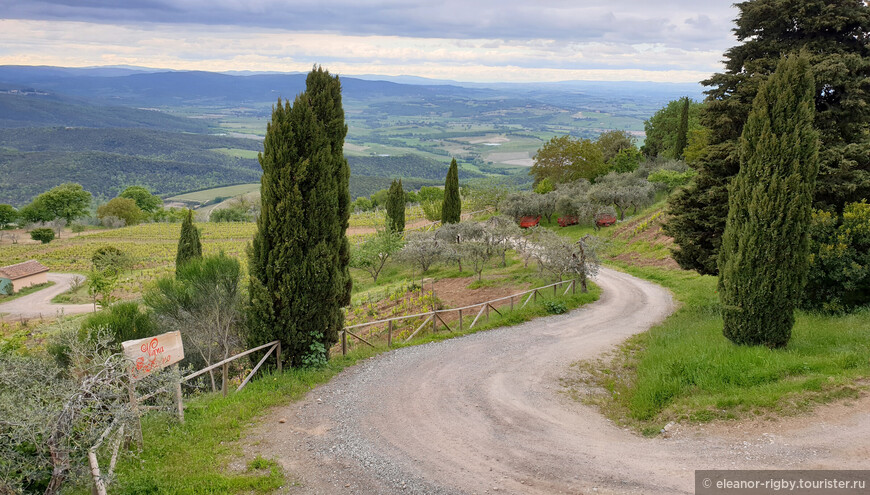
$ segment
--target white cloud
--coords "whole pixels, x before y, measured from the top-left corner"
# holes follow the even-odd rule
[[[662,42],[623,43],[605,39],[595,40],[544,38],[519,39],[497,38],[444,38],[385,35],[356,35],[220,25],[210,26],[195,24],[153,24],[126,25],[86,22],[0,19],[0,64],[83,66],[124,64],[176,69],[214,70],[305,71],[314,63],[321,63],[338,73],[353,74],[413,75],[471,81],[544,81],[577,79],[600,80],[641,80],[687,82],[697,81],[720,69],[721,47],[685,48]]]

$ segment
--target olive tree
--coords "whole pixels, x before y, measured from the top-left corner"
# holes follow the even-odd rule
[[[374,237],[368,239],[360,245],[351,249],[350,267],[360,269],[369,273],[372,277],[375,284],[379,275],[388,260],[402,248],[403,244],[402,235],[389,229],[380,230]]]
[[[421,274],[421,288],[422,286],[422,280],[429,268],[442,257],[443,243],[437,239],[434,232],[411,232],[407,234],[405,246],[399,252],[397,257],[401,260],[417,268],[420,268]]]

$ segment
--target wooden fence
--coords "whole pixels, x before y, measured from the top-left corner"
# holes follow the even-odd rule
[[[470,331],[483,316],[488,323],[490,316],[490,311],[494,311],[501,316],[504,308],[500,310],[494,305],[508,300],[512,312],[515,308],[515,302],[523,301],[520,309],[524,308],[530,301],[534,302],[542,295],[542,291],[552,288],[554,296],[558,296],[559,287],[567,285],[562,295],[566,295],[570,291],[576,294],[576,279],[571,279],[531,289],[511,295],[492,300],[456,308],[443,309],[379,320],[357,324],[345,327],[341,333],[341,346],[343,355],[347,354],[347,339],[348,335],[373,348],[376,346],[353,331],[350,331],[371,326],[387,324],[387,340],[388,346],[392,346],[394,326],[395,322],[424,317],[426,319],[403,341],[406,343],[416,336],[421,330],[431,323],[433,331],[437,331],[439,321],[451,333],[452,329],[442,316],[449,313],[458,313],[458,331],[463,332],[463,312],[470,316],[469,310],[480,308],[468,328]]]
[[[228,392],[228,383],[229,363],[255,352],[268,348],[267,352],[241,382],[236,391],[242,390],[274,351],[276,359],[278,372],[282,372],[281,351],[281,341],[274,341],[242,352],[202,369],[182,377],[175,385],[175,392],[177,404],[177,414],[180,422],[184,423],[184,415],[183,396],[181,387],[182,383],[186,382],[217,368],[222,368],[222,392],[225,397]],[[106,477],[103,476],[97,457],[97,452],[106,440],[114,434],[114,439],[107,477],[111,477],[116,464],[119,448],[124,435],[124,426],[116,420],[107,428],[88,452],[91,475],[94,482],[93,491],[98,495],[107,495]],[[140,397],[136,396],[131,379],[130,386],[130,399],[133,410],[138,414],[140,409],[150,409],[156,406],[140,406],[141,403],[163,392],[168,392],[167,388],[162,388]],[[141,430],[141,424],[137,433],[139,445],[142,445]]]

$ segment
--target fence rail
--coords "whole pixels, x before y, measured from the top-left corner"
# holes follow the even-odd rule
[[[358,329],[376,325],[387,324],[388,334],[387,333],[388,346],[392,346],[392,336],[394,323],[399,321],[427,317],[403,342],[408,342],[430,323],[436,332],[438,320],[449,331],[453,331],[449,325],[445,322],[441,315],[458,312],[458,331],[463,332],[463,311],[476,308],[480,308],[468,329],[472,329],[484,315],[487,322],[491,310],[502,316],[501,311],[493,305],[497,303],[510,300],[510,310],[514,310],[515,300],[527,295],[528,296],[520,307],[521,310],[531,301],[535,301],[542,291],[552,287],[554,296],[558,296],[558,287],[567,285],[562,295],[566,295],[570,291],[576,294],[576,279],[570,279],[516,293],[511,295],[479,303],[472,304],[457,308],[435,309],[431,311],[361,323],[345,327],[341,333],[342,354],[347,355],[347,335],[351,336],[373,348],[373,344],[350,330]]]

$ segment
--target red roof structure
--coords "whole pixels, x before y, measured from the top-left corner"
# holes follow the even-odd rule
[[[24,262],[3,267],[0,267],[0,278],[6,278],[14,281],[15,280],[41,273],[50,271],[49,269],[34,259]]]

